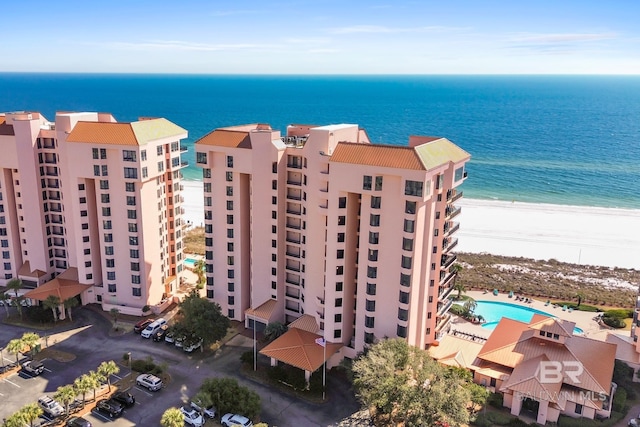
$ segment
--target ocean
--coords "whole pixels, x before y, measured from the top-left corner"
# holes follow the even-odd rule
[[[260,122],[284,131],[290,123],[317,124],[356,123],[365,128],[372,142],[405,145],[410,135],[444,136],[473,155],[468,167],[469,177],[462,188],[468,198],[605,207],[640,208],[640,76],[323,76],[129,75],[0,73],[0,111],[36,110],[52,121],[56,111],[93,111],[110,112],[121,122],[149,116],[164,117],[189,130],[186,146],[191,147],[196,140],[217,127]],[[195,166],[195,153],[192,149],[185,155],[191,165],[183,171],[187,179],[199,180],[201,171]]]

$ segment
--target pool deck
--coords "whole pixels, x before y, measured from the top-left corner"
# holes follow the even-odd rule
[[[534,300],[530,303],[515,300],[515,297],[509,298],[507,294],[500,292],[497,296],[490,292],[485,294],[483,291],[468,291],[464,294],[478,301],[484,301],[501,302],[528,307],[545,312],[558,318],[574,322],[584,332],[583,336],[601,341],[605,341],[608,333],[615,333],[622,336],[629,336],[629,331],[623,330],[615,330],[599,325],[593,318],[598,314],[593,312],[571,311],[563,311],[561,307],[554,307],[551,305],[545,305],[546,301]],[[488,338],[492,331],[482,327],[481,325],[473,324],[461,318],[455,318],[452,322],[451,329],[460,332],[484,338]]]

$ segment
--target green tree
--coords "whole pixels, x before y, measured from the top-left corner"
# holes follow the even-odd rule
[[[63,404],[65,408],[65,415],[68,416],[69,414],[69,406],[75,399],[77,395],[75,388],[71,385],[67,385],[63,386],[60,386],[56,391],[53,398]]]
[[[48,309],[52,310],[54,321],[55,322],[57,322],[58,318],[57,313],[57,308],[61,305],[61,301],[59,297],[56,295],[49,295],[43,302],[44,307]]]
[[[94,378],[93,378],[87,374],[84,374],[74,380],[73,386],[77,394],[80,394],[82,397],[82,406],[84,409],[85,403],[86,393],[94,389],[95,389]]]
[[[273,341],[282,335],[287,332],[288,328],[287,326],[279,322],[271,322],[265,327],[264,334],[265,341],[269,342]]]
[[[448,370],[429,357],[426,351],[410,346],[402,339],[386,339],[370,347],[367,353],[353,363],[354,387],[359,398],[367,407],[374,409],[374,416],[379,418],[383,423],[394,424],[403,423],[407,426],[434,425],[446,423],[456,426],[469,423],[469,414],[466,409],[471,398],[469,390],[464,387],[466,380],[454,370]]]
[[[19,364],[19,354],[23,351],[25,346],[24,345],[23,341],[20,339],[14,339],[10,341],[9,342],[6,348],[9,353],[14,354],[15,354],[16,358],[16,364]]]
[[[160,423],[162,427],[183,427],[185,423],[184,418],[180,410],[174,407],[173,407],[166,410],[163,414]]]
[[[24,427],[27,421],[25,420],[24,415],[24,414],[20,412],[16,412],[10,416],[6,419],[3,425],[3,427]]]
[[[578,301],[576,308],[579,308],[582,302],[582,301],[585,297],[584,293],[582,292],[578,292],[576,295],[576,297]]]
[[[24,348],[28,348],[31,353],[33,354],[36,347],[40,342],[40,337],[37,333],[31,332],[26,332],[22,335],[21,340]]]
[[[35,403],[29,403],[21,408],[19,412],[27,423],[32,427],[34,426],[34,422],[43,414],[43,410]]]
[[[211,398],[213,405],[221,414],[228,413],[240,413],[250,418],[254,418],[260,413],[260,398],[258,394],[246,387],[240,386],[236,380],[232,378],[209,378],[204,380],[199,392],[208,394]]]
[[[22,280],[18,278],[13,278],[6,283],[5,287],[9,290],[13,290],[15,294],[15,298],[18,298],[18,292],[22,287]]]
[[[72,316],[72,309],[78,306],[79,304],[78,299],[75,297],[74,297],[66,299],[63,303],[70,321],[73,321]]]
[[[485,406],[490,393],[488,389],[481,385],[471,382],[467,383],[467,387],[470,393],[473,411],[475,412],[477,407],[481,407]]]
[[[204,274],[206,266],[206,262],[202,259],[198,259],[194,264],[194,269],[197,276],[197,285],[201,287],[202,286],[204,285],[205,278],[205,274]]]
[[[110,313],[112,316],[114,320],[114,329],[118,329],[117,323],[119,314],[120,314],[120,310],[116,308],[111,308]]]
[[[477,303],[473,300],[466,300],[463,305],[462,316],[467,319],[471,318],[477,306]]]
[[[204,409],[208,408],[210,406],[215,405],[210,394],[201,390],[193,396],[192,401],[198,404],[201,409],[201,416],[205,417],[204,413]]]
[[[0,292],[0,302],[4,305],[6,312],[8,318],[9,315],[9,306],[11,302],[11,298],[9,294],[5,292]]]
[[[179,322],[180,326],[199,337],[203,340],[203,347],[207,346],[221,339],[225,336],[230,325],[230,320],[226,317],[222,315],[219,304],[209,301],[205,298],[200,297],[196,291],[192,291],[179,305],[183,314],[183,319]]]
[[[151,310],[151,307],[148,305],[144,305],[141,310],[143,314],[143,315],[147,315]]]
[[[13,300],[13,304],[16,308],[20,317],[21,321],[23,318],[23,306],[22,304],[25,300],[24,296],[19,296],[14,299]]]
[[[108,384],[108,391],[111,392],[110,376],[119,373],[120,369],[115,362],[116,361],[110,360],[112,361],[107,361],[103,362],[99,365],[97,369],[97,373],[104,378],[105,378]]]
[[[457,296],[457,300],[461,298],[461,294],[465,292],[466,290],[464,283],[461,283],[457,281],[458,274],[459,274],[463,269],[462,265],[458,263],[454,263],[449,269],[450,273],[454,273],[455,274],[453,282],[453,288],[458,292]]]
[[[90,379],[91,384],[93,393],[93,399],[95,402],[96,398],[96,391],[101,385],[104,380],[104,376],[103,376],[99,373],[95,371],[91,370],[86,374]]]

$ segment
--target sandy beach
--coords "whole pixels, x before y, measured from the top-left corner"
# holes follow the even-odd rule
[[[517,256],[538,259],[555,259],[559,261],[581,264],[640,269],[640,210],[539,204],[468,199],[463,198],[457,204],[463,208],[458,219],[462,225],[457,234],[459,241],[458,250],[462,252],[480,253],[485,252],[498,255]],[[204,224],[202,181],[184,181],[185,219],[196,226]]]

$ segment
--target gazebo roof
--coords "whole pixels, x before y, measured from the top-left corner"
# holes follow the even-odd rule
[[[311,372],[315,371],[343,346],[341,343],[332,343],[324,341],[322,336],[297,328],[291,328],[287,332],[265,347],[259,352],[262,354],[292,366]],[[321,345],[317,342],[325,342],[326,349]]]
[[[78,277],[77,268],[73,267],[68,269],[57,277],[30,291],[24,294],[25,298],[33,299],[43,301],[52,295],[57,296],[62,301],[72,298],[94,285],[82,284],[78,282]]]

